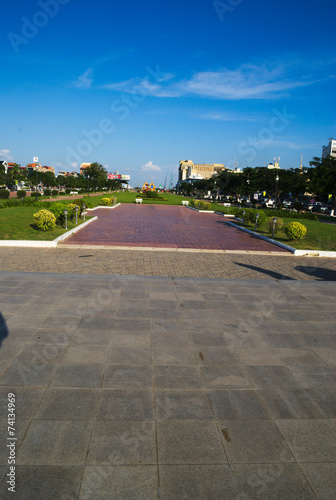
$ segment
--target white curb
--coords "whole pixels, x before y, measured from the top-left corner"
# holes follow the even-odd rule
[[[47,248],[56,248],[58,243],[64,240],[70,236],[83,228],[98,218],[95,216],[90,219],[82,224],[72,229],[61,235],[54,240],[50,241],[23,240],[0,240],[0,247],[12,247]]]
[[[336,258],[336,252],[331,251],[311,250],[299,250],[287,245],[255,232],[246,228],[239,226],[233,222],[227,221],[227,225],[228,224],[238,229],[253,235],[265,241],[269,242],[286,250],[290,252],[295,256],[306,256],[327,257],[331,257]]]
[[[61,235],[54,240],[52,241],[56,243],[55,247],[57,244],[57,243],[62,241],[69,237],[71,235],[77,232],[98,218],[97,216],[96,216],[86,221],[82,224],[72,229]]]

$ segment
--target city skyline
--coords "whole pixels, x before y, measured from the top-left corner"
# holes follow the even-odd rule
[[[332,29],[322,30],[324,24],[336,11],[332,1],[308,2],[231,0],[201,1],[191,5],[185,1],[155,2],[151,0],[115,5],[108,3],[71,0],[44,0],[25,2],[21,1],[3,6],[5,24],[0,43],[4,70],[0,83],[3,118],[1,125],[0,160],[15,161],[26,166],[37,155],[41,164],[55,167],[56,173],[61,170],[79,170],[80,163],[98,161],[110,172],[118,171],[131,176],[131,185],[141,185],[145,181],[161,184],[173,174],[176,184],[179,161],[190,159],[197,163],[224,163],[227,168],[241,168],[267,165],[280,155],[280,168],[299,168],[302,154],[305,167],[314,156],[321,156],[323,148],[335,134],[335,58],[333,52],[335,35]]]

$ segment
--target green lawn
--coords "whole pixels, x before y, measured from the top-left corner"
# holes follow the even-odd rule
[[[0,209],[0,240],[42,240],[51,241],[65,232],[65,228],[58,225],[50,231],[44,232],[34,229],[33,224],[33,214],[41,209],[38,207],[20,206]],[[307,227],[307,234],[305,238],[298,242],[293,242],[288,239],[284,231],[280,231],[275,235],[275,239],[281,242],[299,249],[336,251],[336,225],[303,219],[284,219],[284,223],[295,221],[302,223]],[[138,193],[132,192],[116,192],[95,196],[85,197],[84,202],[86,198],[93,207],[100,205],[102,198],[116,196],[118,203],[134,203]],[[151,199],[142,201],[145,204],[182,205],[182,199],[188,199],[188,198],[169,193],[161,193],[167,200],[159,200]],[[265,228],[261,226],[257,229],[260,234],[270,237],[270,233],[266,232]],[[222,206],[212,203],[211,210],[224,211]],[[75,224],[69,221],[68,224],[68,230],[74,228]],[[71,203],[75,200],[63,200],[62,203]],[[254,230],[254,225],[245,226],[250,229]],[[242,223],[237,222],[238,225]]]
[[[336,251],[336,225],[304,219],[284,218],[283,220],[284,224],[296,221],[307,227],[307,235],[302,241],[290,241],[283,230],[279,231],[275,234],[274,239],[280,242],[298,249],[311,250],[319,250]],[[267,232],[264,226],[258,227],[258,233],[271,238],[271,233]],[[255,226],[250,224],[251,225],[245,225],[246,228],[254,231]],[[238,225],[242,226],[242,223],[236,222]]]
[[[41,231],[33,228],[33,214],[41,209],[37,207],[12,207],[10,208],[5,208],[0,210],[0,240],[36,240],[51,241],[66,232],[65,228],[59,225],[49,231]],[[73,229],[77,225],[68,220],[68,230]],[[81,218],[79,222],[80,223],[84,222]]]
[[[106,194],[96,196],[91,194],[90,197],[85,196],[84,201],[89,199],[89,203],[95,207],[101,204],[101,198],[109,198],[115,196],[117,199],[117,203],[135,203],[136,196],[137,198],[139,193],[133,192],[126,192],[110,192]],[[160,196],[162,196],[167,200],[144,199],[142,204],[177,205],[182,205],[182,199],[187,199],[187,198],[177,195],[169,193],[160,193]],[[73,202],[73,200],[63,200],[67,203]]]

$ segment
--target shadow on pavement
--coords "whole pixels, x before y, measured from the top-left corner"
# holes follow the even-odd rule
[[[235,262],[236,265],[254,270],[267,275],[275,279],[282,280],[294,280],[294,278],[292,278],[283,274],[270,270],[255,266],[241,263]]]
[[[296,266],[295,269],[300,272],[304,273],[310,276],[313,276],[320,279],[320,280],[329,281],[336,281],[336,271],[330,269],[318,267],[310,266]]]
[[[5,319],[4,318],[2,314],[0,312],[0,348],[1,348],[2,343],[5,338],[8,337],[9,334]]]

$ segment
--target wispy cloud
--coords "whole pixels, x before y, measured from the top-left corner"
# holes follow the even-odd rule
[[[261,117],[248,115],[249,114],[232,113],[220,112],[212,111],[214,112],[203,113],[199,113],[195,115],[199,118],[207,120],[221,121],[228,122],[237,121],[241,121],[256,122],[261,120]]]
[[[161,171],[161,168],[157,165],[153,164],[152,160],[143,165],[141,169],[143,171]]]
[[[1,149],[0,152],[0,159],[4,161],[13,161],[13,158],[9,149]]]
[[[233,70],[223,69],[215,71],[204,71],[195,73],[191,78],[176,80],[172,74],[167,73],[166,77],[152,83],[149,78],[132,78],[126,81],[114,82],[104,85],[102,88],[134,94],[144,93],[154,97],[179,97],[191,95],[221,100],[275,99],[288,94],[289,91],[313,84],[314,80],[309,80],[302,77],[291,77],[292,68],[279,64],[262,64],[258,65],[246,64]]]
[[[80,76],[79,76],[77,80],[73,82],[73,86],[77,88],[81,88],[85,89],[90,88],[93,80],[92,76],[92,70],[93,69],[89,68]]]

